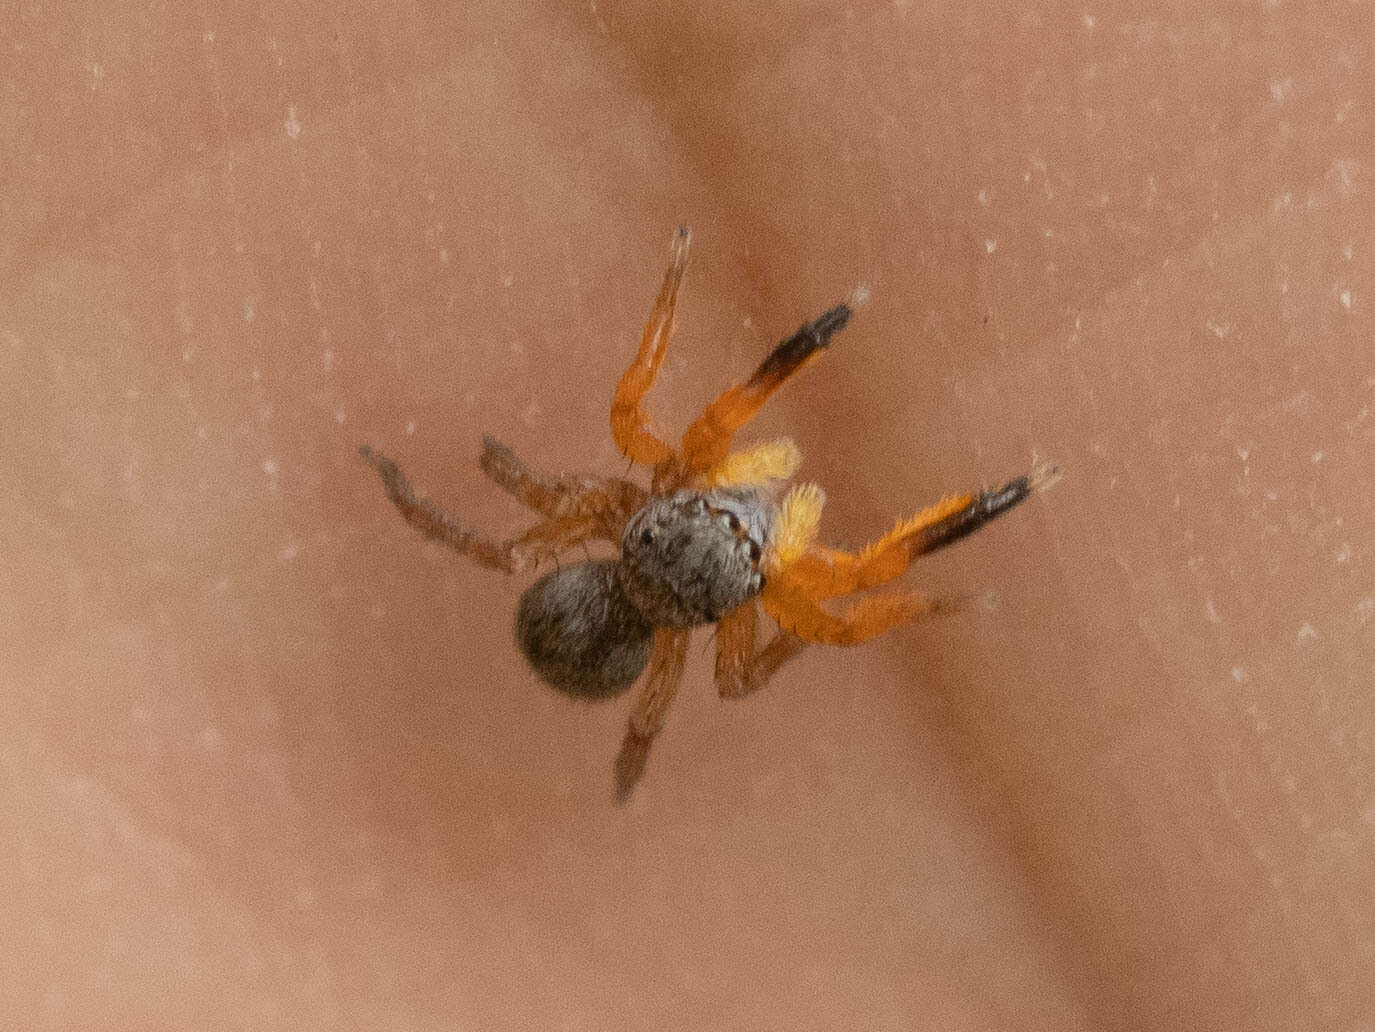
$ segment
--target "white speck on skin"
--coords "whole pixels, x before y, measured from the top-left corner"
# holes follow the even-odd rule
[[[449,260],[449,252],[445,249],[439,249],[438,257],[441,264],[447,264]]]
[[[1221,622],[1214,600],[1210,599],[1205,600],[1205,615],[1210,623],[1216,624]]]
[[[861,309],[867,305],[871,298],[871,291],[867,284],[861,284],[855,287],[849,300],[851,307],[855,309]]]
[[[346,422],[346,413],[344,408],[340,407],[335,410],[334,415],[335,422],[341,425]]]
[[[1317,640],[1320,635],[1316,627],[1309,623],[1304,623],[1300,628],[1297,635],[1297,643],[1304,644]]]
[[[1325,457],[1325,451],[1320,450],[1313,453],[1311,457],[1311,462],[1315,464],[1322,462]]]
[[[90,88],[93,91],[97,90],[105,78],[105,72],[102,65],[98,63],[93,63],[90,68],[91,79]]]
[[[243,318],[246,323],[251,323],[255,320],[257,305],[257,298],[253,296],[249,296],[244,299],[243,306]]]
[[[977,201],[982,206],[987,206],[990,202],[988,191],[985,189],[981,189],[977,195]]]
[[[277,461],[273,458],[269,457],[263,461],[262,467],[265,473],[270,476],[275,476],[279,471],[279,466]]]
[[[322,305],[321,301],[319,281],[312,277],[309,281],[309,291],[312,308],[317,311],[321,310]]]
[[[1085,12],[1082,18],[1086,30],[1092,32],[1096,25],[1096,17],[1089,13]]]
[[[523,412],[521,417],[523,422],[530,427],[537,427],[542,413],[542,409],[538,401],[532,399]]]
[[[1248,676],[1247,672],[1243,666],[1233,666],[1231,669],[1231,675],[1234,681],[1238,683],[1244,682]]]
[[[204,32],[202,39],[204,44],[209,45],[213,45],[216,37],[215,32],[212,30]]]
[[[985,247],[986,253],[992,255],[997,249],[998,245],[997,240],[989,239],[985,241]]]
[[[1293,82],[1292,78],[1285,78],[1285,79],[1269,83],[1269,91],[1275,102],[1281,104],[1285,103],[1292,93],[1293,86]]]
[[[1343,564],[1349,562],[1351,555],[1351,547],[1349,543],[1344,542],[1336,554],[1335,561],[1338,564]]]
[[[261,382],[261,374],[260,370],[257,366],[253,366],[251,373],[251,377],[254,383]]]
[[[1349,243],[1344,246],[1342,254],[1345,260],[1350,261],[1353,259],[1354,251],[1352,243]]]
[[[1292,207],[1292,193],[1286,192],[1276,198],[1272,205],[1272,212],[1277,215],[1283,212],[1289,211]]]
[[[416,422],[413,420],[407,422],[404,428],[405,435],[413,435],[416,431]]]
[[[1235,450],[1237,456],[1243,463],[1247,461],[1250,453],[1249,448],[1241,446],[1237,446]]]
[[[1343,289],[1338,294],[1339,300],[1345,310],[1349,311],[1352,306],[1352,294],[1350,289]]]
[[[514,277],[512,273],[507,273],[503,275],[501,282],[503,287],[510,288],[514,282]]]
[[[1210,319],[1206,323],[1207,329],[1220,339],[1225,339],[1232,331],[1234,326],[1230,323],[1217,323]]]
[[[213,749],[218,747],[221,741],[221,733],[216,727],[210,726],[203,729],[199,737],[201,746],[206,749]]]
[[[1375,596],[1367,596],[1356,603],[1353,608],[1353,612],[1359,624],[1364,625],[1375,615]]]
[[[297,111],[296,106],[292,105],[288,107],[287,117],[284,122],[284,130],[289,139],[294,140],[298,139],[301,135],[302,127],[297,115]]]
[[[288,543],[283,545],[278,549],[277,554],[278,559],[283,562],[288,562],[294,559],[299,553],[299,547],[294,543]]]
[[[1355,179],[1359,169],[1359,163],[1352,159],[1338,159],[1331,165],[1331,174],[1336,180],[1340,193],[1344,196],[1348,196],[1354,192]]]

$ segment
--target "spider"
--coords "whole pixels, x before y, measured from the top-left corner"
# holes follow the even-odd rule
[[[802,457],[793,442],[782,438],[732,451],[733,436],[788,379],[818,358],[854,313],[850,304],[840,303],[781,342],[746,381],[728,388],[690,424],[675,448],[651,430],[643,401],[665,358],[689,250],[690,232],[682,226],[673,239],[672,256],[636,356],[619,380],[609,414],[614,441],[631,463],[650,467],[650,489],[626,479],[583,474],[554,476],[532,470],[502,443],[484,436],[480,469],[542,519],[514,540],[498,541],[472,529],[416,493],[395,462],[364,444],[359,453],[377,471],[390,501],[417,530],[488,568],[516,574],[553,559],[557,565],[522,593],[514,627],[519,647],[539,677],[560,691],[591,700],[616,696],[646,674],[614,766],[615,801],[624,803],[639,780],[682,676],[692,629],[716,623],[715,683],[722,698],[742,697],[756,691],[809,643],[856,645],[897,626],[966,606],[970,597],[929,599],[906,590],[875,593],[833,612],[823,602],[891,582],[917,557],[953,543],[1053,483],[1058,469],[1045,463],[993,490],[951,495],[905,520],[855,554],[816,542],[824,494],[816,484],[796,484],[777,502],[778,487],[796,473]],[[558,555],[592,540],[605,540],[620,548],[619,558],[557,564]],[[766,644],[758,645],[759,605],[779,627]]]

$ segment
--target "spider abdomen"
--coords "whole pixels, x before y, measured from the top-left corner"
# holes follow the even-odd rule
[[[751,489],[682,490],[671,496],[653,498],[628,521],[622,540],[622,558],[616,575],[626,597],[652,626],[683,628],[714,622],[759,593],[764,581],[758,565],[772,533],[774,514],[772,502],[761,490]]]
[[[586,561],[561,567],[539,579],[522,593],[516,616],[516,635],[519,647],[537,673],[552,686],[566,693],[587,698],[606,698],[622,692],[638,678],[648,659],[653,629],[619,587],[615,573],[618,562],[609,559]]]

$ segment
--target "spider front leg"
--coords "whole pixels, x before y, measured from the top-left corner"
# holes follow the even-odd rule
[[[827,347],[831,337],[845,326],[853,312],[849,304],[841,304],[827,311],[814,321],[806,324],[774,349],[746,382],[729,387],[687,428],[682,439],[680,464],[685,478],[706,473],[727,457],[734,434],[754,416],[772,394]]]
[[[788,579],[815,599],[831,598],[887,583],[904,572],[914,558],[953,544],[1025,501],[1036,491],[1051,487],[1060,474],[1057,467],[1049,463],[1036,463],[1029,474],[1017,477],[998,488],[949,497],[897,523],[893,530],[855,554],[812,544],[788,566]]]
[[[636,356],[619,381],[613,400],[610,417],[613,436],[618,447],[633,462],[654,467],[673,458],[673,450],[649,430],[649,416],[642,403],[663,362],[673,328],[676,303],[688,257],[691,235],[686,226],[680,226],[672,242],[672,258],[647,324]]]
[[[616,803],[625,803],[644,772],[650,745],[662,727],[666,713],[676,693],[685,665],[690,629],[659,628],[655,632],[647,677],[629,721],[626,733],[614,765]]]
[[[541,560],[555,558],[561,552],[595,536],[597,528],[594,522],[584,517],[569,517],[542,521],[519,539],[497,541],[463,524],[430,501],[419,497],[395,462],[366,445],[361,445],[358,453],[378,473],[388,497],[404,518],[423,534],[486,567],[508,573],[513,573],[537,565]]]

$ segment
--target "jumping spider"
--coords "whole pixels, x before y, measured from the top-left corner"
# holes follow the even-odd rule
[[[732,452],[732,437],[784,382],[819,356],[853,313],[848,303],[832,308],[777,345],[749,379],[726,390],[688,427],[676,449],[652,432],[642,402],[664,360],[689,249],[690,233],[681,227],[673,240],[672,258],[635,358],[619,381],[609,414],[614,440],[629,460],[652,469],[650,490],[626,479],[591,475],[551,476],[528,469],[509,448],[486,436],[479,466],[493,481],[543,518],[515,540],[496,541],[464,525],[416,493],[395,463],[364,444],[359,453],[378,472],[392,504],[421,532],[484,566],[509,573],[521,572],[592,539],[619,546],[620,559],[593,559],[556,567],[524,591],[519,602],[515,630],[520,648],[536,672],[556,689],[585,698],[607,698],[628,689],[649,666],[614,768],[616,801],[625,801],[643,772],[650,744],[660,730],[682,675],[691,630],[700,625],[716,623],[716,683],[722,698],[751,694],[809,643],[856,645],[901,624],[958,608],[969,599],[928,599],[911,592],[888,591],[868,596],[835,613],[821,602],[887,583],[903,573],[913,558],[953,543],[1051,483],[1058,471],[1044,464],[994,490],[952,495],[900,522],[887,534],[853,555],[816,543],[824,496],[817,484],[797,484],[777,503],[774,489],[798,470],[800,454],[791,440],[770,441]],[[780,628],[763,647],[756,648],[757,600]]]

